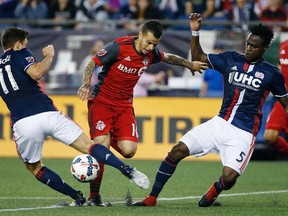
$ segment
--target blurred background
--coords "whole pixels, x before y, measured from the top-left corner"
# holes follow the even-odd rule
[[[44,91],[52,97],[57,107],[77,122],[88,133],[87,112],[86,103],[79,100],[75,95],[82,82],[82,73],[87,62],[104,44],[122,36],[137,34],[140,26],[147,19],[159,19],[164,27],[164,33],[158,48],[166,52],[170,52],[191,60],[189,47],[191,36],[188,17],[191,12],[202,13],[203,23],[200,33],[203,50],[207,53],[233,50],[243,52],[246,37],[250,26],[261,22],[269,25],[275,32],[275,38],[264,58],[272,64],[278,66],[279,44],[288,39],[287,11],[288,5],[288,0],[153,0],[28,0],[0,0],[0,32],[5,28],[13,26],[29,29],[29,46],[38,60],[42,59],[42,47],[53,43],[56,53],[53,64],[49,72],[40,83]],[[139,140],[139,150],[134,159],[162,159],[179,138],[191,128],[217,115],[222,99],[222,79],[214,77],[209,78],[209,71],[194,76],[184,68],[161,63],[149,67],[147,74],[140,79],[136,89],[134,103],[138,126]],[[263,137],[266,120],[276,100],[270,95],[263,108],[263,117],[262,127],[257,137],[255,150],[252,160],[287,160],[287,155],[282,154],[266,144]],[[0,157],[6,157],[17,156],[11,133],[8,110],[1,100],[0,105]],[[55,141],[48,139],[44,152],[44,157],[74,157],[77,153],[72,150],[60,145]],[[210,156],[204,159],[218,159],[217,156]],[[60,149],[55,153],[55,148]]]

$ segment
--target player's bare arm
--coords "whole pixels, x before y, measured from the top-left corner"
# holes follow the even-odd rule
[[[45,58],[42,61],[32,65],[27,69],[27,73],[32,79],[36,80],[40,80],[48,71],[52,63],[53,59],[55,53],[53,45],[48,45],[42,49],[42,52]]]
[[[93,74],[94,69],[97,65],[92,59],[87,65],[84,71],[83,76],[83,83],[78,90],[77,94],[78,96],[82,101],[87,100],[88,100],[91,94],[91,90],[90,86],[91,82],[91,78]]]
[[[199,61],[209,63],[208,60],[207,56],[204,52],[200,44],[199,39],[199,32],[201,25],[201,23],[202,19],[201,14],[196,13],[192,13],[189,17],[190,21],[190,27],[192,35],[191,42],[190,47],[191,45],[191,56],[193,56],[193,59]]]
[[[164,62],[169,64],[183,66],[191,70],[191,71],[194,76],[194,72],[197,71],[201,73],[204,72],[202,71],[208,68],[208,67],[207,63],[205,63],[198,61],[188,61],[188,60],[174,54],[166,53],[164,55]]]

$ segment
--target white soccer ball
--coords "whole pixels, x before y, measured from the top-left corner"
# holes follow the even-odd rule
[[[84,154],[77,156],[73,159],[71,167],[71,173],[75,179],[76,179],[80,182],[88,182],[92,181],[98,176],[99,170],[99,165],[96,159],[90,155],[88,154]]]

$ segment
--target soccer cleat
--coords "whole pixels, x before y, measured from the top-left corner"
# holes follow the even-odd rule
[[[100,195],[97,195],[93,196],[94,197],[88,199],[87,204],[89,206],[95,206],[106,207],[106,205],[102,202],[101,197]]]
[[[147,196],[144,200],[137,202],[131,204],[131,206],[138,206],[149,207],[156,206],[157,204],[157,197],[151,196]]]
[[[81,206],[86,202],[86,199],[81,191],[78,191],[77,193],[77,197],[70,205],[70,207]]]
[[[199,201],[198,205],[200,206],[198,207],[208,207],[212,205],[221,192],[216,191],[215,182],[209,189],[206,193],[206,194],[202,196],[202,197]]]
[[[128,178],[138,186],[143,189],[148,189],[150,187],[150,183],[148,177],[144,174],[137,170],[133,167],[129,165],[123,165],[125,166],[121,167],[121,172]]]

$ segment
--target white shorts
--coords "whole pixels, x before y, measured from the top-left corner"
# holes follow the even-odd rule
[[[241,175],[244,171],[250,159],[254,149],[255,136],[248,132],[238,128],[229,123],[220,117],[216,116],[208,121],[202,124],[197,126],[185,134],[180,140],[182,142],[188,146],[190,154],[191,155],[198,157],[205,155],[209,153],[220,153],[220,157],[223,165],[231,168],[238,172]]]
[[[16,146],[19,157],[25,162],[34,163],[40,161],[42,157],[42,149],[44,140],[48,135],[59,141],[67,145],[72,144],[80,135],[83,131],[74,121],[62,114],[58,111],[52,111],[50,112],[46,112],[24,118],[16,122],[13,126],[13,137],[16,143]]]

